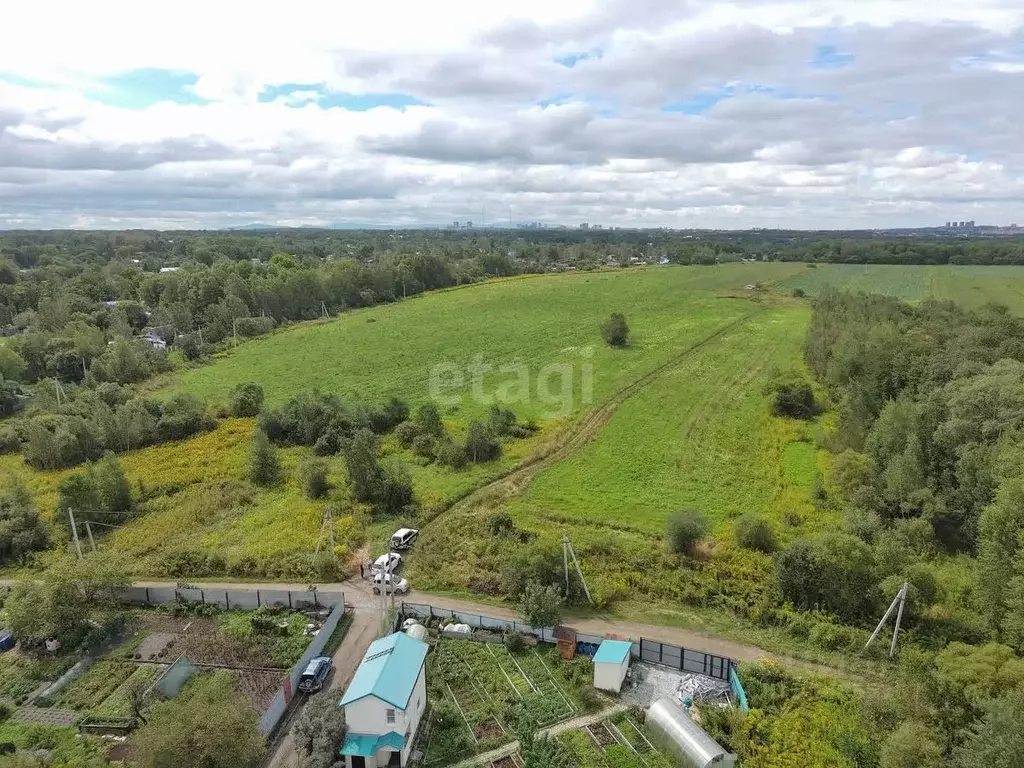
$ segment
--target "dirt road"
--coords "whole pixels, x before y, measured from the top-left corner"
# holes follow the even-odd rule
[[[353,610],[353,618],[342,643],[333,655],[334,668],[328,690],[339,699],[352,678],[370,643],[377,637],[380,626],[379,615],[366,608]],[[273,751],[273,755],[268,764],[272,768],[298,768],[298,760],[291,728],[298,719],[305,702],[301,702],[291,713],[287,722],[281,726],[287,730],[277,741]]]

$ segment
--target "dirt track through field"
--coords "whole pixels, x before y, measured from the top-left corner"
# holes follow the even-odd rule
[[[472,505],[492,495],[506,497],[522,493],[537,473],[561,460],[583,445],[595,438],[600,429],[609,419],[617,406],[649,385],[657,379],[677,366],[692,354],[765,311],[765,307],[758,307],[752,311],[720,327],[613,394],[603,405],[592,411],[563,434],[554,448],[544,453],[534,455],[506,473],[454,500],[438,512],[425,524],[424,529],[432,526],[449,512]]]

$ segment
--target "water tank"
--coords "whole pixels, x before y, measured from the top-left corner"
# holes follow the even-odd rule
[[[681,706],[669,697],[663,697],[654,702],[647,711],[646,724],[656,742],[664,750],[677,758],[677,762],[690,768],[732,768],[735,764],[736,756],[728,753],[691,719]]]
[[[426,627],[421,624],[413,624],[406,629],[406,634],[411,637],[424,642],[428,642],[428,631]]]

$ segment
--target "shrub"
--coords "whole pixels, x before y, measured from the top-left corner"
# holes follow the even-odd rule
[[[157,427],[161,440],[169,441],[182,439],[212,428],[215,424],[206,414],[202,404],[195,396],[188,394],[179,394],[170,398],[164,403]]]
[[[395,430],[395,436],[402,448],[407,449],[411,448],[415,439],[420,435],[420,427],[414,422],[406,421],[399,424]]]
[[[764,389],[765,393],[772,395],[772,410],[774,415],[800,419],[811,419],[817,412],[813,389],[810,383],[800,371],[787,371],[785,372],[776,372]]]
[[[489,534],[493,536],[505,536],[515,532],[515,524],[510,514],[506,512],[498,512],[490,516],[487,521],[486,526]]]
[[[445,429],[438,406],[432,402],[427,402],[420,406],[417,412],[416,421],[422,433],[440,437],[445,434]]]
[[[465,467],[468,461],[465,447],[450,440],[440,440],[435,451],[435,456],[437,463],[455,470],[459,470]]]
[[[545,586],[534,580],[530,580],[526,584],[519,601],[519,610],[524,621],[532,627],[549,627],[557,625],[560,620],[564,601],[557,587],[551,585]]]
[[[929,727],[919,722],[906,721],[890,734],[882,746],[879,764],[879,768],[938,768],[947,764],[943,758],[943,752],[939,735]]]
[[[324,496],[330,487],[327,477],[328,471],[328,465],[325,460],[317,458],[307,458],[300,464],[299,473],[302,486],[307,498],[315,500]]]
[[[264,402],[264,393],[261,386],[253,382],[245,382],[234,387],[231,392],[231,401],[230,410],[232,415],[238,417],[250,417],[258,415]]]
[[[583,685],[579,690],[579,697],[581,702],[586,710],[592,712],[600,708],[604,703],[603,698],[596,688],[592,685]]]
[[[412,449],[415,454],[431,461],[435,458],[437,445],[435,438],[430,435],[423,434],[418,436],[413,440]]]
[[[612,313],[610,317],[602,323],[600,329],[602,338],[610,346],[618,348],[626,346],[628,342],[629,330],[625,316],[620,313]]]
[[[802,610],[818,607],[851,621],[858,620],[874,612],[878,597],[874,571],[875,564],[871,549],[863,542],[849,534],[833,533],[818,538],[796,540],[787,550],[776,556],[776,572],[779,588],[783,598]]]
[[[857,644],[857,634],[852,628],[824,622],[820,622],[813,625],[809,633],[809,640],[815,645],[826,650],[853,649]]]
[[[666,530],[668,546],[672,553],[692,555],[697,542],[706,536],[710,528],[710,524],[704,513],[696,509],[684,509],[674,513],[668,518]]]
[[[518,653],[524,650],[526,645],[523,635],[518,632],[509,632],[504,635],[503,642],[506,648],[513,653]]]
[[[249,475],[250,480],[257,485],[266,486],[274,484],[280,477],[281,468],[276,449],[262,430],[257,429],[253,437],[250,450]]]
[[[475,463],[483,463],[497,459],[501,451],[501,447],[487,427],[478,421],[472,421],[469,426],[468,434],[465,446],[465,452],[468,459]]]
[[[5,427],[0,430],[0,454],[15,453],[21,450],[21,441],[16,431],[10,427]]]
[[[735,531],[738,544],[744,548],[770,554],[777,549],[777,543],[774,531],[768,521],[761,517],[750,514],[739,517],[735,524]]]

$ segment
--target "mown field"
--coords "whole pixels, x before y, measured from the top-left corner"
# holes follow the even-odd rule
[[[679,576],[679,563],[665,554],[664,537],[666,520],[673,511],[696,507],[710,519],[712,536],[726,548],[721,554],[755,583],[771,568],[768,558],[733,550],[733,521],[748,512],[770,519],[782,542],[838,523],[835,511],[816,509],[811,496],[826,456],[810,439],[815,425],[772,416],[763,387],[777,369],[801,368],[802,345],[810,309],[799,303],[768,305],[692,350],[619,405],[595,438],[553,465],[540,471],[520,493],[462,506],[425,530],[410,568],[413,579],[428,588],[497,590],[508,555],[486,528],[495,513],[509,512],[516,527],[555,545],[563,530],[569,533],[597,598],[609,600],[622,593],[627,580],[645,581],[656,601],[677,588],[668,586],[667,568],[673,581]],[[463,534],[455,542],[445,533],[454,527]],[[706,555],[717,557],[713,545]]]
[[[889,295],[915,302],[930,298],[953,301],[972,308],[992,302],[1006,305],[1017,314],[1024,313],[1024,266],[918,266],[821,264],[784,279],[778,286],[787,290],[802,289],[812,297],[826,285],[847,290]]]
[[[517,410],[523,418],[543,418],[562,405],[537,396],[537,376],[545,365],[569,364],[579,377],[584,361],[594,366],[593,396],[597,402],[675,353],[685,341],[747,312],[747,303],[719,299],[716,292],[741,290],[745,284],[782,280],[806,269],[800,264],[730,264],[717,267],[669,267],[518,278],[427,294],[403,302],[345,313],[335,321],[296,327],[246,344],[221,356],[215,364],[184,371],[167,392],[187,391],[212,404],[226,401],[231,388],[241,382],[258,381],[265,387],[268,404],[278,404],[297,392],[318,388],[351,400],[372,401],[395,395],[416,404],[431,398],[431,375],[436,366],[454,366],[465,373],[462,387],[447,386],[443,393],[459,400],[449,410],[462,416],[486,412],[487,403],[474,402],[469,369],[476,359],[495,368],[482,376],[482,393],[493,396],[511,376],[499,368],[525,362],[531,373],[532,397]],[[603,345],[597,332],[599,323],[615,310],[627,314],[632,340],[627,350],[612,350]],[[570,414],[585,408],[580,381],[576,381]],[[451,381],[446,368],[438,372],[446,383]]]

